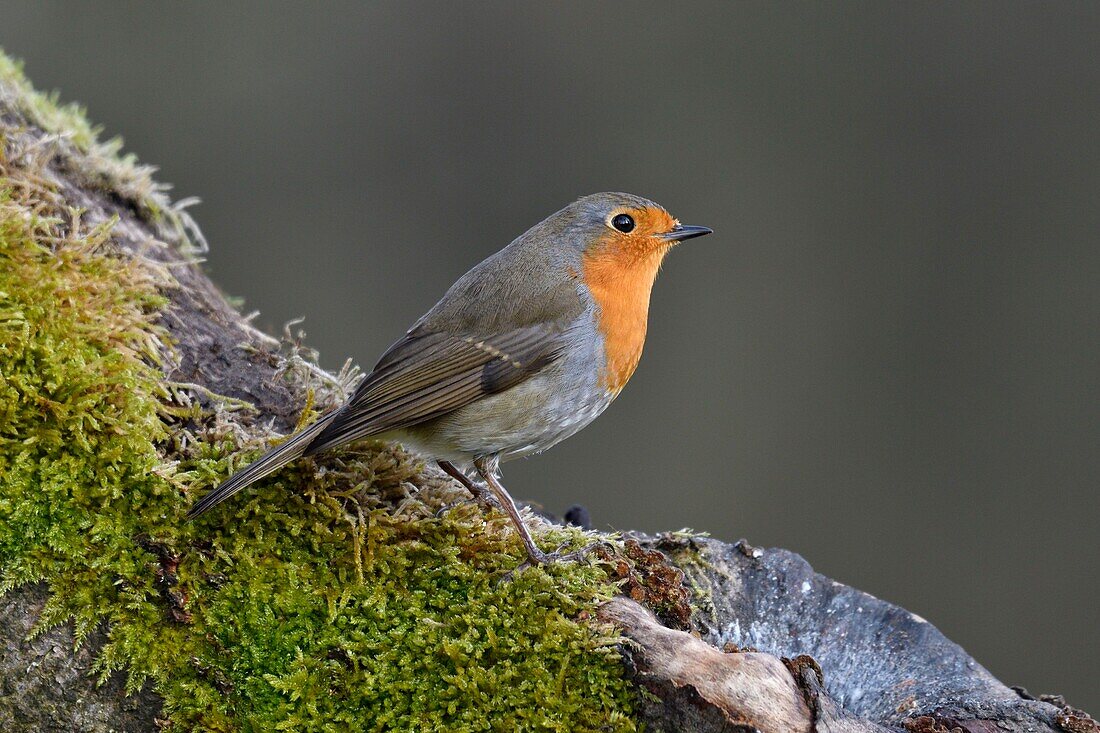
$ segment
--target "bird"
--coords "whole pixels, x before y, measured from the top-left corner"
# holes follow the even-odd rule
[[[500,478],[500,463],[544,451],[590,424],[619,395],[639,363],[646,335],[651,289],[666,254],[680,242],[713,233],[708,227],[683,225],[661,205],[629,193],[605,192],[585,196],[562,208],[465,273],[380,359],[345,402],[234,474],[195,503],[186,516],[194,518],[293,461],[367,438],[393,441],[436,461],[439,467],[486,504],[491,496],[510,518],[526,550],[525,566],[578,561],[589,548],[570,553],[541,550]]]

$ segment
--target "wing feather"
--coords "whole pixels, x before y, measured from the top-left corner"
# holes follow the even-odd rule
[[[414,329],[386,352],[349,401],[305,450],[305,455],[311,455],[347,442],[434,419],[483,397],[515,386],[558,358],[564,346],[565,329],[554,324],[537,324],[489,338]]]

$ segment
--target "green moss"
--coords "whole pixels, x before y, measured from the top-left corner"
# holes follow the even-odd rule
[[[525,570],[508,584],[499,581],[521,558],[520,546],[503,516],[485,517],[470,503],[440,514],[407,490],[424,479],[406,456],[390,449],[343,453],[320,472],[308,461],[292,467],[196,523],[182,519],[192,500],[241,464],[231,413],[178,404],[182,388],[165,385],[159,365],[165,336],[155,323],[165,284],[138,259],[114,255],[108,226],[85,228],[26,163],[0,155],[0,553],[0,592],[25,583],[46,582],[52,594],[38,627],[72,621],[79,639],[103,624],[108,640],[97,660],[101,677],[123,671],[132,690],[148,683],[162,696],[174,730],[255,731],[426,730],[635,730],[629,716],[632,694],[610,639],[581,619],[614,590],[600,566],[570,566]],[[35,115],[82,134],[92,134],[79,112],[43,98]],[[581,540],[580,533],[561,530],[542,541]],[[13,71],[0,54],[0,86]],[[10,130],[0,149],[11,152]]]

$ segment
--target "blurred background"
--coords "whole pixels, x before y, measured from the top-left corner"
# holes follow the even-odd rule
[[[711,226],[716,233],[675,250],[655,287],[646,355],[630,386],[601,420],[546,455],[505,466],[511,492],[559,512],[575,501],[588,507],[597,526],[657,531],[691,527],[719,538],[794,549],[824,573],[924,615],[1002,679],[1100,712],[1098,549],[1100,446],[1100,5],[1090,3],[502,4],[99,4],[5,3],[0,47],[24,60],[33,83],[80,102],[183,197],[202,197],[194,213],[211,244],[209,271],[271,333],[298,315],[325,367],[336,368],[348,357],[367,367],[469,267],[578,195],[619,189],[654,198],[686,223]]]

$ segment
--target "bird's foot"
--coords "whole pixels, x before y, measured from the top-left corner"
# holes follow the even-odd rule
[[[555,563],[568,563],[581,562],[591,552],[602,545],[602,542],[595,542],[571,552],[564,552],[562,551],[572,543],[566,542],[558,546],[555,551],[548,553],[539,552],[539,558],[529,558],[529,561],[533,560],[540,564],[545,565]]]
[[[503,510],[500,504],[490,493],[484,491],[477,493],[472,492],[472,501],[476,502],[481,509],[486,512],[494,510],[499,511]]]
[[[519,573],[528,568],[540,565],[545,566],[560,563],[578,563],[584,561],[588,553],[605,544],[601,542],[593,543],[571,552],[562,551],[572,543],[564,542],[556,548],[553,552],[547,553],[536,547],[528,549],[528,558],[515,568],[504,575],[501,580],[502,584],[509,582]]]
[[[464,486],[483,511],[502,508],[499,502],[491,491],[472,479],[448,461],[437,461],[438,465],[444,472]],[[442,508],[437,516],[454,507],[468,502],[455,502]]]

